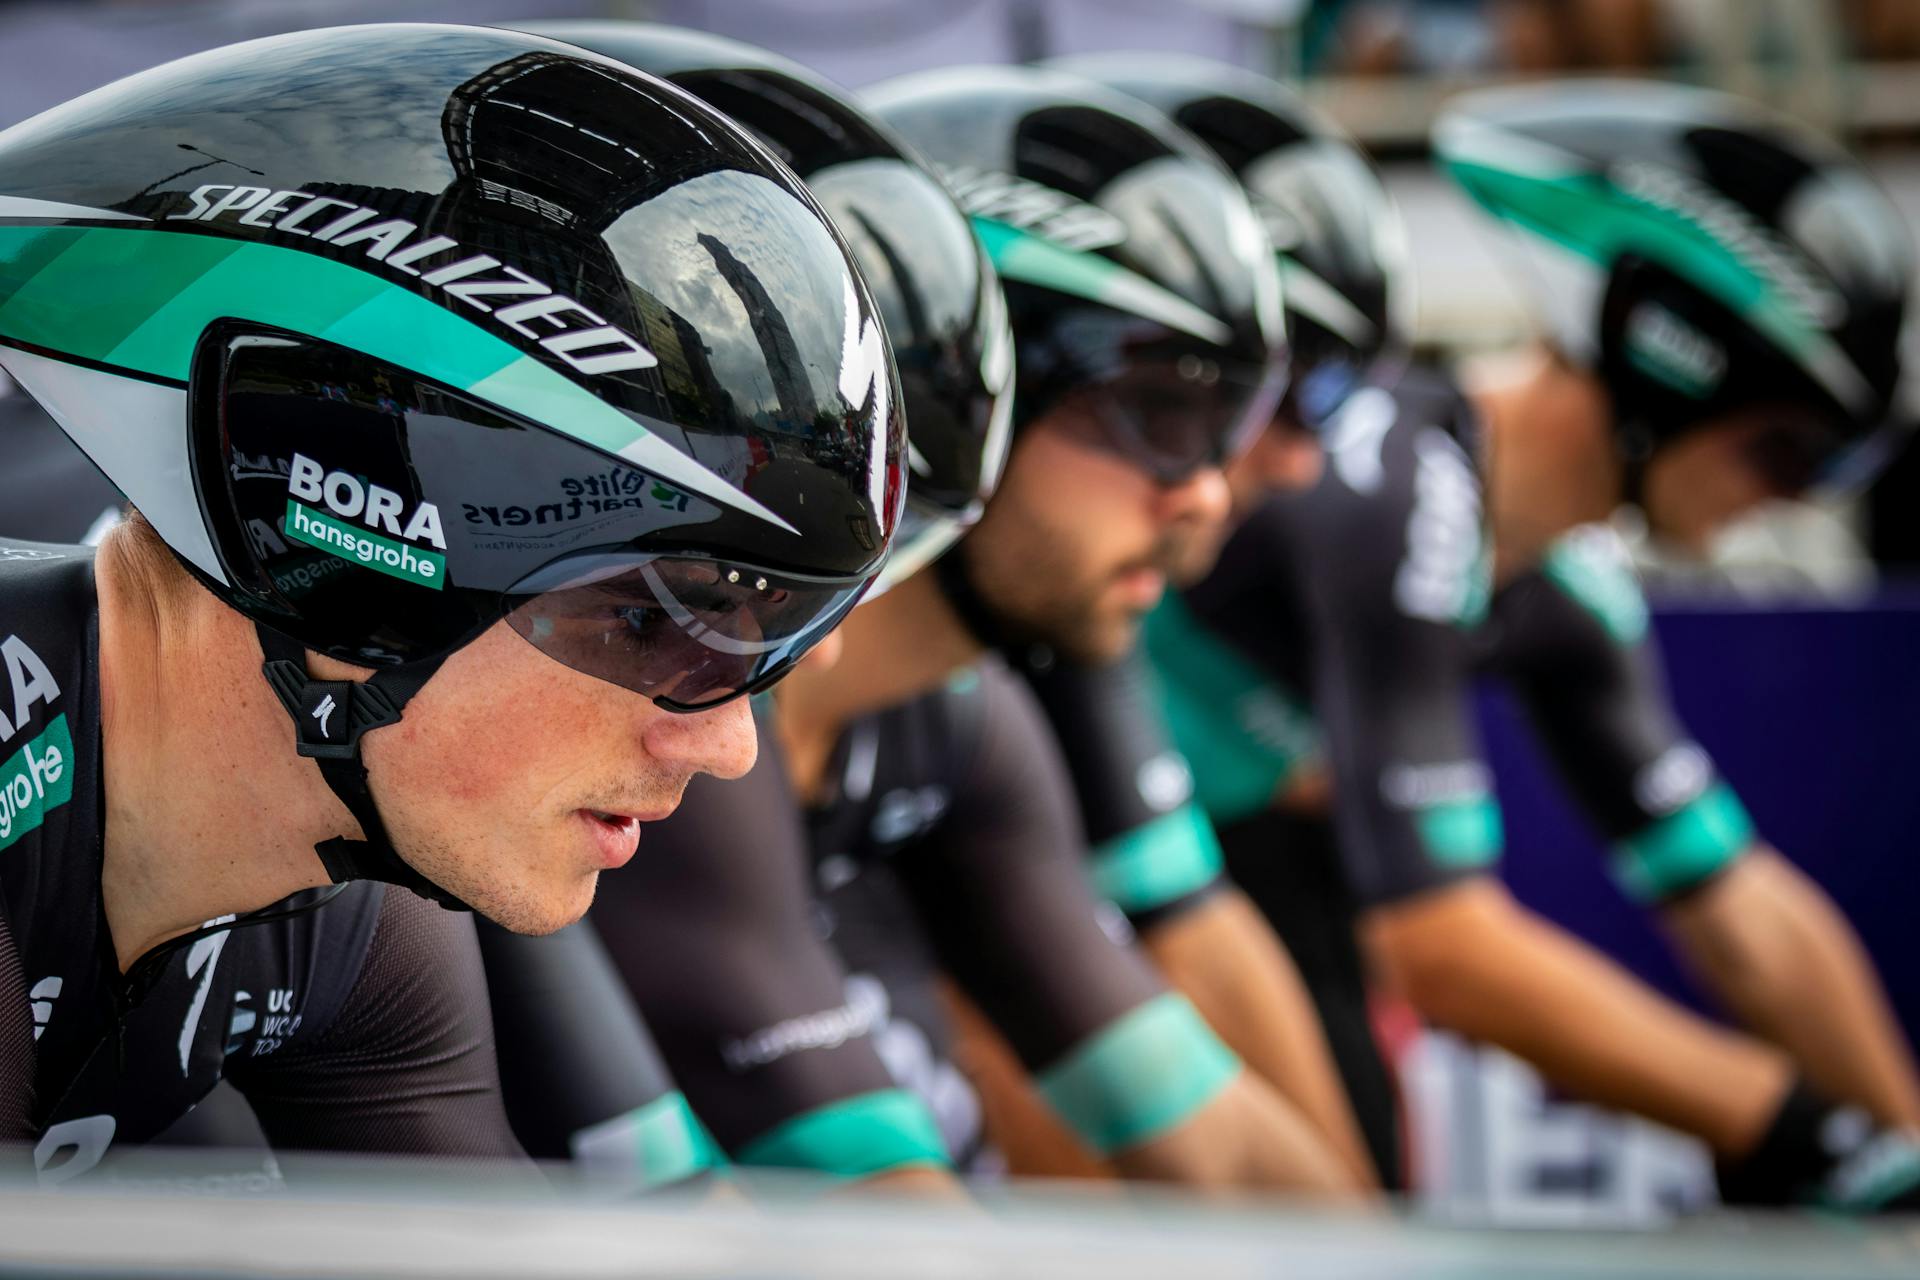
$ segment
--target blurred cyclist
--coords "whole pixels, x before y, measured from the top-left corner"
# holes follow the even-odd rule
[[[129,79],[0,134],[0,360],[138,510],[99,550],[16,541],[0,547],[0,769],[0,984],[6,985],[5,1136],[32,1142],[43,1177],[63,1181],[167,1127],[224,1076],[244,1093],[277,1146],[510,1156],[472,932],[460,905],[530,933],[557,929],[585,911],[599,873],[633,857],[642,824],[669,814],[693,773],[742,774],[756,749],[743,695],[775,681],[848,611],[883,563],[904,488],[895,377],[876,315],[844,246],[794,175],[718,114],[670,87],[545,39],[456,27],[363,27],[289,35],[190,58]],[[223,157],[181,171],[156,135]]]
[[[1588,84],[1464,99],[1436,132],[1442,159],[1483,203],[1531,236],[1555,269],[1544,292],[1565,323],[1519,378],[1478,388],[1471,404],[1442,379],[1419,370],[1361,389],[1327,425],[1328,477],[1310,497],[1259,506],[1228,545],[1215,572],[1156,615],[1148,632],[1185,745],[1191,745],[1233,863],[1276,838],[1270,804],[1303,793],[1299,698],[1310,697],[1333,773],[1344,879],[1382,968],[1430,1019],[1519,1053],[1564,1087],[1701,1135],[1719,1155],[1729,1199],[1870,1205],[1909,1193],[1916,1166],[1904,1130],[1920,1121],[1913,1067],[1857,940],[1813,884],[1758,841],[1739,803],[1671,716],[1647,640],[1646,607],[1606,518],[1620,501],[1638,501],[1655,529],[1692,545],[1761,498],[1795,493],[1868,447],[1891,402],[1910,257],[1905,229],[1853,161],[1741,103],[1689,91]],[[1712,1027],[1660,1000],[1595,953],[1522,911],[1489,873],[1500,849],[1499,818],[1469,722],[1468,682],[1485,665],[1516,684],[1578,796],[1616,844],[1614,872],[1630,896],[1659,907],[1686,953],[1735,1014],[1780,1049]]]
[[[889,592],[848,619],[845,655],[832,671],[810,669],[772,718],[778,746],[741,785],[700,788],[663,832],[676,848],[594,907],[594,921],[636,992],[676,1076],[723,1146],[747,1163],[791,1165],[905,1185],[952,1161],[979,1168],[978,1108],[944,1055],[948,1033],[934,978],[943,967],[996,1019],[1050,1084],[1060,1113],[1134,1172],[1198,1182],[1264,1182],[1332,1190],[1350,1181],[1285,1105],[1244,1074],[1185,1002],[1165,993],[1138,956],[1105,930],[1076,853],[1082,847],[1057,749],[1021,686],[982,653],[926,563],[980,516],[961,544],[1045,550],[1055,566],[1042,574],[1075,603],[1033,621],[1124,643],[1150,597],[1133,562],[1216,521],[1224,510],[1217,462],[1247,423],[1268,412],[1273,280],[1257,228],[1229,182],[1160,118],[1091,87],[1030,73],[970,70],[931,86],[890,86],[880,108],[913,132],[916,109],[962,113],[1005,142],[999,180],[1029,189],[1033,212],[1072,213],[1109,236],[1095,252],[1025,230],[1003,262],[1020,368],[1048,369],[1081,416],[1048,398],[1031,415],[1006,385],[1009,352],[991,281],[958,289],[977,250],[966,220],[934,184],[881,156],[891,131],[857,127],[836,92],[792,65],[710,39],[594,27],[567,36],[672,76],[792,153],[869,268],[901,358],[916,475],[899,568],[888,568]],[[1107,148],[1083,188],[1133,194],[1113,209],[1045,186],[1029,167],[1052,151],[1017,144],[1025,123],[1049,122],[1070,146]],[[1217,288],[1180,293],[1153,249],[1174,229],[1216,231],[1198,268]],[[1004,459],[1009,407],[1019,436],[1003,483],[980,515]],[[990,249],[1024,229],[980,222]]]

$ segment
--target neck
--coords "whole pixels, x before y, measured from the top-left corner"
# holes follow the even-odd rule
[[[808,801],[817,798],[832,749],[847,726],[859,717],[902,703],[933,688],[954,671],[979,657],[983,650],[950,607],[931,570],[925,568],[877,599],[860,605],[838,628],[845,647],[839,660],[830,668],[801,667],[778,686],[777,732],[795,792]]]
[[[108,926],[122,971],[151,948],[220,916],[260,909],[295,892],[329,882],[313,846],[332,835],[357,835],[357,825],[326,787],[315,764],[296,755],[287,717],[260,674],[260,652],[250,623],[191,581],[160,591],[122,533],[108,540],[98,558],[105,807],[103,898]]]
[[[1570,528],[1608,518],[1622,500],[1623,470],[1611,433],[1611,410],[1600,382],[1540,347],[1523,355],[1476,363],[1463,380],[1487,431],[1487,491],[1498,581],[1537,562],[1550,544]]]

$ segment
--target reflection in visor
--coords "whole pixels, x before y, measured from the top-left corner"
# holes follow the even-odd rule
[[[533,596],[508,614],[509,625],[542,652],[574,669],[637,692],[673,712],[704,709],[769,686],[833,628],[859,598],[868,579],[811,579],[702,558],[631,553],[580,557],[547,567],[517,587],[513,594]]]
[[[1075,438],[1123,457],[1165,484],[1180,483],[1202,468],[1222,465],[1248,448],[1275,415],[1286,385],[1284,368],[1275,367],[1264,370],[1230,365],[1189,353],[1175,361],[1132,366],[1073,391],[1061,400],[1049,419]]]

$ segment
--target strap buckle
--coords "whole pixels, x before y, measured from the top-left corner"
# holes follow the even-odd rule
[[[398,722],[402,711],[385,691],[373,685],[344,681],[313,680],[294,661],[272,660],[262,664],[266,679],[295,723],[297,752],[306,758],[350,760],[356,757],[360,737],[368,731]]]

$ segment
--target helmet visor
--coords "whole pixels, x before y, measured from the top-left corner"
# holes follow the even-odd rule
[[[542,653],[576,670],[642,694],[669,711],[692,712],[762,690],[780,678],[853,607],[869,580],[807,578],[704,557],[619,551],[578,556],[548,566],[514,588],[513,594],[529,596],[506,616],[510,626]]]
[[[1132,365],[1077,388],[1061,397],[1047,419],[1071,437],[1122,457],[1165,484],[1178,484],[1200,469],[1222,465],[1248,448],[1275,415],[1286,385],[1285,370],[1275,365],[1261,370],[1188,353],[1173,360]]]

